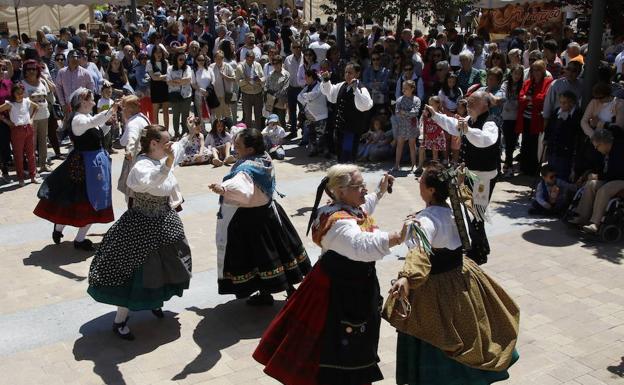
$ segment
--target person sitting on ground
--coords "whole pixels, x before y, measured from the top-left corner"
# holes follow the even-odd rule
[[[195,164],[203,164],[210,161],[213,156],[211,149],[205,145],[204,135],[202,133],[203,123],[201,117],[190,116],[187,121],[187,125],[191,128],[191,133],[188,138],[188,141],[184,149],[185,153],[184,157],[180,165],[183,166],[187,166]]]
[[[372,121],[371,129],[369,132],[362,136],[362,143],[359,148],[358,159],[359,162],[364,162],[368,160],[372,150],[381,145],[384,145],[386,140],[386,134],[384,131],[383,122],[381,116],[375,116]]]
[[[229,165],[235,162],[235,158],[231,153],[231,148],[233,140],[231,135],[226,128],[225,120],[214,120],[211,131],[206,135],[205,144],[206,147],[211,148],[212,154],[212,164],[216,167],[222,166],[224,164]]]
[[[575,186],[558,177],[555,166],[548,164],[541,167],[541,180],[537,185],[534,197],[529,212],[530,215],[558,215],[564,212],[570,203],[570,193],[576,190]]]
[[[279,125],[279,116],[276,114],[271,114],[268,118],[266,127],[262,131],[262,135],[269,154],[274,159],[283,160],[285,156],[285,152],[282,146],[283,137],[284,139],[287,135],[285,129]]]
[[[576,209],[577,216],[570,221],[571,223],[581,225],[591,222],[583,227],[584,232],[596,233],[610,199],[617,195],[620,191],[624,190],[624,135],[620,130],[596,129],[592,136],[592,143],[596,149],[602,156],[602,162],[594,166],[595,173],[589,175],[585,184],[585,190]]]

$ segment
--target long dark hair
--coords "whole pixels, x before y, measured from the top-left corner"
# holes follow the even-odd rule
[[[155,54],[157,50],[160,50],[162,55],[161,58],[160,62],[163,73],[162,71],[163,76],[167,71],[168,64],[166,59],[165,58],[164,50],[161,48],[159,44],[155,44],[153,48],[150,57],[150,61],[152,65],[153,70],[155,71],[156,69],[156,63]]]
[[[226,121],[226,119],[216,119],[213,123],[211,129],[208,134],[210,135],[214,138],[221,138],[225,136],[225,135],[228,131]],[[219,124],[223,125],[223,135],[219,134],[217,127]]]
[[[457,101],[463,94],[461,89],[458,84],[458,75],[452,72],[449,72],[446,76],[443,83],[441,88],[443,92],[449,99],[453,101]],[[455,77],[456,81],[455,86],[451,89],[448,85],[448,80]]]
[[[513,78],[513,73],[518,70],[523,69],[523,67],[519,65],[512,65],[507,75],[505,80],[506,88],[506,93],[507,99],[514,99],[518,98],[519,93],[522,88],[524,82],[521,76],[520,80],[514,83]]]
[[[222,41],[221,42],[219,48],[222,52],[223,50],[224,58],[228,61],[233,61],[235,57],[234,53],[232,49],[232,44],[230,40],[226,39]]]

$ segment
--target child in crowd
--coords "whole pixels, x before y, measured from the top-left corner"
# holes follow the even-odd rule
[[[211,130],[206,136],[205,143],[205,147],[212,149],[212,164],[216,167],[222,166],[224,164],[228,165],[234,163],[235,159],[231,152],[232,144],[233,140],[231,135],[228,131],[224,119],[218,119],[213,122]]]
[[[450,140],[451,141],[450,145],[452,164],[459,164],[459,155],[461,147],[461,136],[451,135]],[[457,109],[455,114],[455,118],[460,119],[468,117],[467,104],[467,99],[460,99],[457,104]]]
[[[142,52],[138,54],[137,63],[133,70],[136,81],[135,93],[140,99],[140,110],[150,121],[154,122],[152,104],[150,94],[150,79],[149,75],[146,71],[146,64],[149,59],[146,53]]]
[[[409,145],[412,172],[416,167],[416,148],[417,140],[420,134],[418,118],[421,104],[420,99],[415,95],[416,89],[416,83],[412,80],[403,81],[402,89],[403,95],[397,99],[395,107],[395,113],[391,120],[393,127],[396,131],[396,144],[395,163],[392,171],[399,170],[405,142],[407,141]]]
[[[283,138],[287,135],[283,127],[279,126],[279,117],[275,114],[270,114],[267,121],[267,126],[262,130],[262,134],[264,138],[265,144],[271,157],[279,160],[283,160],[285,156],[285,152],[282,146]]]
[[[562,93],[559,97],[559,107],[555,110],[550,118],[545,131],[544,139],[548,164],[553,167],[558,176],[564,180],[569,182],[574,160],[576,143],[577,139],[583,134],[581,126],[582,113],[577,107],[577,97],[572,91],[568,90]]]
[[[462,99],[463,95],[461,88],[457,85],[457,75],[450,71],[447,75],[444,83],[437,95],[441,102],[441,111],[449,116],[454,116],[457,110],[458,106],[458,102]]]
[[[38,107],[37,103],[32,102],[29,98],[24,96],[25,92],[24,86],[20,82],[11,87],[11,98],[0,106],[0,112],[9,111],[10,127],[10,140],[14,155],[14,159],[18,180],[19,186],[24,186],[24,167],[23,162],[25,157],[27,158],[31,183],[41,183],[37,177],[34,144],[34,136],[33,119]]]
[[[358,161],[363,162],[368,160],[372,150],[373,150],[381,145],[386,145],[386,134],[384,130],[383,123],[381,117],[377,116],[373,118],[371,130],[361,137],[362,142],[359,147],[358,154]]]
[[[185,154],[180,166],[187,166],[195,164],[202,164],[210,161],[212,157],[212,152],[210,148],[205,145],[204,135],[202,133],[203,126],[202,119],[198,117],[190,116],[186,125],[192,129],[185,147]]]
[[[432,150],[432,157],[434,161],[438,161],[440,152],[442,152],[442,163],[446,163],[446,139],[445,134],[441,127],[434,121],[427,111],[421,116],[423,130],[424,144],[420,147],[418,168],[415,173],[418,176],[422,175],[425,158],[425,150]],[[441,105],[440,98],[436,96],[431,96],[428,101],[428,104],[437,112],[441,112]]]
[[[532,204],[528,214],[535,215],[558,215],[563,213],[569,205],[571,195],[576,189],[575,185],[568,183],[561,179],[557,178],[557,174],[554,167],[548,164],[544,164],[541,169],[541,180],[537,186]]]
[[[113,92],[113,86],[111,82],[104,80],[101,91],[101,97],[98,101],[97,106],[97,113],[107,110],[111,108],[114,102],[112,98]],[[110,154],[114,154],[115,152],[112,147],[112,135],[113,129],[117,123],[115,114],[109,119],[104,126],[112,128],[108,132],[104,137],[103,143],[104,147]]]

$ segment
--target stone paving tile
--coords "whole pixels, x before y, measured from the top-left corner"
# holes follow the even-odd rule
[[[527,188],[504,182],[497,185],[492,207],[491,243],[493,254],[484,269],[512,295],[521,308],[521,328],[518,348],[522,359],[510,369],[511,378],[504,384],[541,385],[592,385],[624,383],[624,283],[621,278],[624,271],[622,245],[606,245],[582,240],[570,229],[553,220],[526,218]],[[263,331],[277,310],[263,311],[246,307],[216,293],[216,282],[210,282],[209,289],[199,295],[212,305],[197,309],[188,307],[159,327],[154,320],[140,317],[132,325],[139,339],[131,343],[116,340],[108,330],[109,317],[101,317],[85,326],[81,337],[55,339],[3,355],[0,365],[1,384],[204,384],[208,385],[275,384],[250,357]],[[11,191],[0,190],[0,204],[3,212],[0,222],[0,252],[3,258],[0,268],[0,318],[46,309],[41,322],[52,322],[61,330],[73,314],[57,313],[68,302],[86,298],[87,277],[91,255],[73,250],[70,242],[75,232],[67,228],[64,244],[50,245],[51,225],[33,216],[32,211],[36,203],[36,185]],[[182,217],[193,253],[196,277],[216,269],[214,242],[216,197],[208,192],[206,185],[221,178],[229,169],[204,166],[178,169],[176,173],[186,199]],[[316,186],[328,164],[324,162],[299,165],[288,158],[277,165],[278,187],[289,194],[281,202],[300,234],[304,234]],[[422,207],[414,178],[398,178],[393,194],[381,202],[374,216],[382,229],[398,230],[405,215]],[[386,378],[377,384],[394,384],[396,332],[383,322],[380,343],[381,370]],[[398,250],[377,265],[383,294],[402,264]],[[372,184],[378,178],[380,167],[367,165],[366,179]],[[92,228],[90,237],[97,242],[110,225],[99,225]],[[118,217],[123,211],[123,199],[115,190],[114,201]],[[318,254],[318,248],[306,237],[303,242],[313,255]],[[119,173],[120,155],[114,155],[114,172]],[[287,153],[301,154],[296,148]],[[189,294],[198,286],[194,281]]]

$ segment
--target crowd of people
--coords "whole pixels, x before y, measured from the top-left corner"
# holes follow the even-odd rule
[[[121,339],[135,339],[128,325],[128,311],[149,310],[163,318],[162,303],[187,289],[192,275],[191,253],[179,215],[183,200],[174,167],[202,164],[232,167],[222,181],[208,186],[219,198],[216,239],[219,293],[247,299],[249,306],[272,306],[274,293],[287,291],[289,301],[266,332],[254,356],[271,376],[287,384],[367,384],[381,379],[377,354],[381,302],[374,262],[405,241],[410,250],[382,314],[398,331],[397,382],[411,384],[486,383],[508,378],[507,369],[519,358],[515,349],[520,311],[509,297],[479,266],[487,262],[490,251],[484,224],[497,180],[523,175],[539,178],[530,214],[561,215],[569,206],[571,193],[585,189],[569,221],[595,234],[610,199],[624,191],[624,36],[604,51],[591,101],[582,100],[587,46],[584,35],[566,25],[563,37],[544,30],[516,28],[505,41],[492,42],[484,31],[475,34],[451,21],[423,33],[406,20],[396,31],[361,19],[347,20],[344,53],[337,43],[337,26],[333,17],[304,22],[302,8],[285,6],[269,11],[265,5],[216,2],[214,35],[206,4],[151,4],[138,8],[136,23],[127,8],[113,6],[95,12],[101,28],[88,32],[85,25],[63,28],[56,33],[43,26],[35,36],[0,35],[0,161],[3,183],[10,182],[9,171],[14,167],[18,184],[41,183],[34,214],[53,223],[52,240],[60,244],[65,226],[79,227],[73,247],[96,252],[90,269],[88,293],[97,301],[118,307],[112,329]],[[297,231],[275,198],[275,160],[285,159],[288,140],[306,149],[303,156],[338,160],[320,186],[308,229],[324,254],[313,268]],[[376,204],[406,170],[420,179],[420,195],[428,208],[408,218],[401,232],[380,232],[371,217]],[[121,148],[125,152],[117,189],[124,194],[128,209],[110,228],[97,250],[86,236],[91,223],[113,223],[111,155]],[[375,194],[369,194],[356,163],[392,161]],[[474,308],[474,318],[460,313],[443,320],[435,301],[443,295]],[[62,163],[51,171],[47,145]],[[328,205],[318,208],[323,192],[332,199]]]

